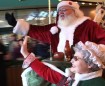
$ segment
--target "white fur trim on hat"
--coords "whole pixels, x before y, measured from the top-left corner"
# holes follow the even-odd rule
[[[13,33],[23,35],[23,36],[27,35],[27,34],[29,30],[29,23],[28,23],[23,19],[19,19],[17,22],[17,23],[13,30]]]
[[[57,26],[52,26],[54,27],[51,27],[50,31],[53,35],[54,34],[58,33],[58,29]]]
[[[65,6],[69,6],[76,9],[79,9],[79,4],[75,2],[71,1],[64,1],[60,2],[57,6],[57,11],[60,7]]]

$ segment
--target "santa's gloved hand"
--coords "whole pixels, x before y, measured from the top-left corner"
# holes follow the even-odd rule
[[[15,18],[13,13],[9,14],[11,13],[6,13],[5,16],[6,21],[7,19],[8,24],[13,26],[14,28],[17,22]]]

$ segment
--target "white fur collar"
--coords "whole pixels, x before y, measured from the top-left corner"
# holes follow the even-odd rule
[[[98,71],[85,74],[80,74],[76,73],[75,76],[75,82],[71,85],[74,86],[78,86],[76,85],[80,82],[78,81],[82,81],[92,79],[97,77],[101,77],[102,75],[102,71],[104,70],[100,70]]]
[[[59,35],[59,41],[57,49],[58,52],[64,52],[64,48],[65,46],[66,40],[69,40],[70,46],[73,45],[74,32],[76,28],[77,27],[81,24],[88,19],[90,18],[88,17],[81,17],[83,18],[76,19],[78,20],[74,22],[73,25],[67,26],[69,27],[64,27],[58,26],[61,30],[60,34]]]

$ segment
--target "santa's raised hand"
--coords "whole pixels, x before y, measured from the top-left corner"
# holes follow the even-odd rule
[[[6,21],[7,19],[8,24],[14,27],[16,26],[17,22],[15,16],[14,18],[14,13],[6,13],[5,16]]]
[[[25,36],[23,43],[21,45],[21,51],[20,49],[21,54],[24,56],[25,59],[30,53],[28,51],[27,44],[28,40],[30,37],[29,36]]]

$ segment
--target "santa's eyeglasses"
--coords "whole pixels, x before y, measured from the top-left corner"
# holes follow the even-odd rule
[[[65,12],[71,9],[65,8],[61,8],[63,9],[59,9],[58,12]]]

